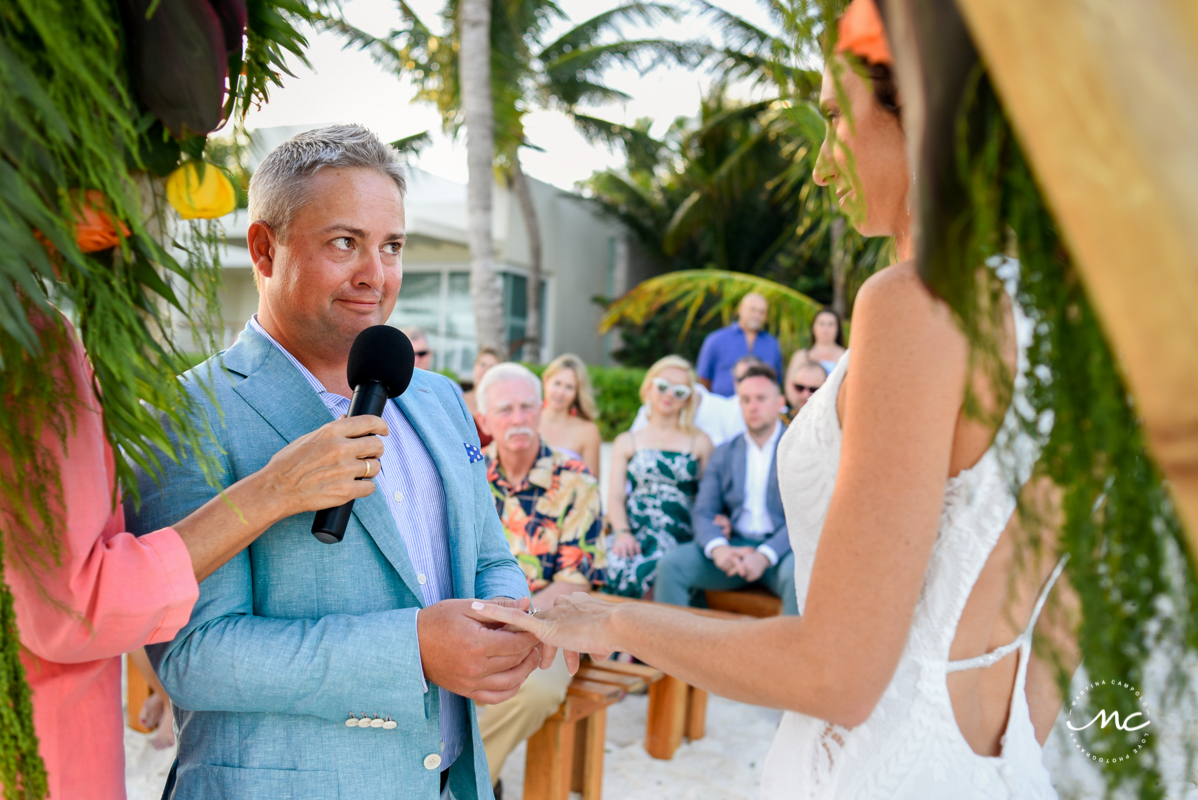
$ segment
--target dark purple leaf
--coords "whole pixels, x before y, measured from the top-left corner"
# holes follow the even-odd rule
[[[226,48],[230,55],[241,53],[243,37],[247,24],[247,8],[245,0],[210,0],[211,5],[220,19]]]
[[[222,120],[222,110],[227,74],[227,51],[220,18],[208,0],[159,0],[152,16],[147,20],[146,13],[155,0],[121,0],[129,50],[131,79],[140,99],[176,137],[181,139],[190,134],[204,135],[216,129]]]

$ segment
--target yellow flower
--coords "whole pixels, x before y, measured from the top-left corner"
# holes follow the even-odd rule
[[[236,207],[236,194],[232,183],[221,170],[209,164],[204,166],[202,178],[200,174],[200,164],[190,161],[177,168],[167,179],[166,189],[168,201],[183,219],[213,219],[232,212]]]

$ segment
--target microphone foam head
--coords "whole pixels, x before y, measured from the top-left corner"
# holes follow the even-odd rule
[[[387,325],[376,325],[363,330],[356,338],[351,348],[348,360],[347,375],[350,388],[355,389],[368,382],[379,382],[385,387],[390,398],[398,397],[408,388],[414,372],[414,350],[408,337],[400,331]]]

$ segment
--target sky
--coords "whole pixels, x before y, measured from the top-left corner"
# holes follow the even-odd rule
[[[343,40],[337,34],[307,30],[311,70],[294,58],[289,64],[296,77],[284,76],[282,88],[273,88],[268,104],[249,113],[244,123],[249,130],[272,126],[360,122],[388,141],[430,130],[434,142],[410,163],[431,173],[464,183],[467,178],[464,133],[456,142],[441,131],[440,116],[432,105],[412,102],[416,92],[412,82],[386,72],[361,51],[342,49]],[[696,115],[701,97],[712,82],[709,75],[676,67],[660,67],[641,77],[634,69],[614,68],[606,74],[608,84],[632,96],[628,102],[588,108],[588,114],[628,124],[644,116],[656,120],[652,132],[659,135],[676,117]],[[568,190],[597,170],[622,166],[624,157],[603,145],[589,145],[564,114],[554,111],[532,111],[525,117],[526,138],[545,152],[525,148],[520,155],[527,175]],[[345,0],[341,9],[349,23],[379,36],[399,23],[395,0]],[[628,25],[624,34],[629,37],[710,38],[701,20],[691,18],[678,23],[666,22],[648,30]],[[620,4],[619,0],[557,0],[572,22],[561,23],[559,32]],[[720,5],[764,27],[769,23],[755,0],[721,0]],[[436,31],[441,0],[410,0],[410,6]]]

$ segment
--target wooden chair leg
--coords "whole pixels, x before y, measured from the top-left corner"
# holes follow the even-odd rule
[[[127,725],[134,730],[143,733],[150,733],[151,730],[142,725],[139,718],[143,705],[153,691],[146,680],[129,655],[125,655],[126,685]]]
[[[645,746],[647,752],[655,759],[670,760],[682,741],[686,720],[688,685],[675,677],[669,675],[651,686],[649,692],[649,707]]]
[[[706,691],[690,686],[688,690],[685,735],[691,741],[702,739],[705,735],[705,725],[708,695]]]
[[[528,739],[523,800],[568,800],[572,781],[577,723],[551,720],[547,721]]]
[[[601,800],[605,747],[606,709],[600,709],[585,719],[578,722],[579,729],[576,736],[571,791],[582,793],[584,800]]]

